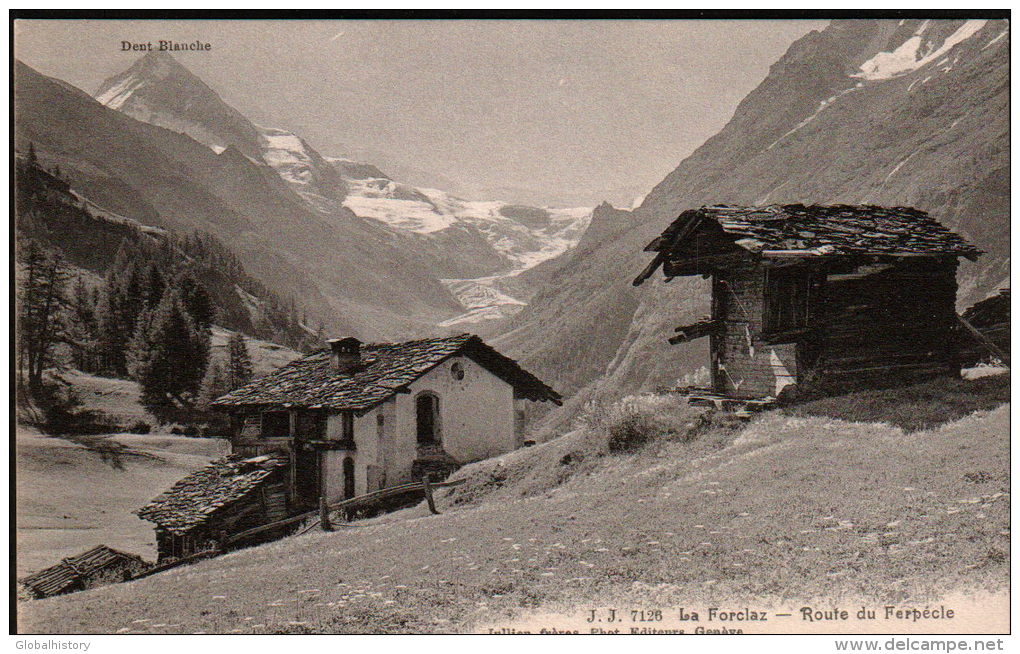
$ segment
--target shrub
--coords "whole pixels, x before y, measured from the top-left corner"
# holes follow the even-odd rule
[[[603,433],[607,441],[608,449],[612,452],[629,451],[637,449],[653,440],[661,438],[686,441],[692,440],[711,423],[708,410],[688,405],[684,398],[668,394],[658,395],[647,394],[627,397],[608,407],[598,405],[591,408],[583,421],[589,430]]]
[[[149,434],[151,431],[151,425],[144,421],[137,421],[130,427],[128,431],[135,434]]]

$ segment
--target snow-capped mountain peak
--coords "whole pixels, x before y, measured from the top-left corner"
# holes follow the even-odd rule
[[[244,116],[224,102],[218,94],[169,54],[153,51],[143,56],[125,71],[104,81],[93,96],[100,103],[145,122],[186,134],[209,147],[219,151],[232,146],[254,160],[260,158],[257,130]]]
[[[590,207],[558,209],[517,205],[499,201],[464,200],[440,189],[416,187],[391,178],[372,164],[342,157],[324,158],[301,136],[285,129],[253,124],[168,53],[148,53],[122,73],[105,81],[94,96],[97,101],[142,121],[186,134],[216,152],[241,152],[249,161],[270,167],[326,223],[343,230],[365,228],[384,241],[429,253],[448,277],[465,276],[442,281],[467,310],[488,318],[501,316],[505,308],[516,309],[525,303],[502,288],[500,280],[511,277],[576,245],[592,217]],[[352,218],[363,221],[355,228]]]
[[[376,220],[396,229],[421,234],[431,234],[456,226],[468,226],[479,231],[494,248],[514,263],[513,270],[518,272],[560,254],[576,244],[591,218],[591,207],[581,207],[564,209],[515,205],[500,201],[475,201],[462,199],[440,189],[418,188],[384,177],[344,178],[349,192],[343,203],[358,216]],[[353,163],[346,159],[331,157],[330,161]]]
[[[328,198],[338,200],[342,199],[346,192],[346,187],[340,176],[330,164],[300,137],[292,132],[276,128],[257,126],[262,160],[271,167],[287,182],[293,185],[299,192],[316,194]]]

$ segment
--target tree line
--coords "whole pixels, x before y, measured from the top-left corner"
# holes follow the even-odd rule
[[[217,313],[209,293],[186,266],[178,265],[179,259],[154,259],[123,244],[101,283],[90,283],[83,275],[76,276],[60,254],[45,250],[32,239],[18,243],[19,276],[17,288],[17,357],[19,374],[29,393],[42,389],[45,369],[61,366],[65,357],[73,367],[87,373],[135,380],[140,384],[142,404],[157,417],[172,415],[173,411],[196,407],[251,380],[252,366],[243,335],[236,333],[229,339],[227,364],[210,366],[211,329]]]
[[[104,276],[123,248],[134,257],[161,263],[161,269],[167,268],[166,262],[187,267],[195,277],[201,280],[217,309],[216,324],[302,351],[319,346],[317,334],[309,329],[309,319],[292,298],[283,297],[249,275],[239,258],[214,235],[197,231],[185,234],[163,229],[155,231],[128,220],[101,217],[102,211],[74,192],[58,168],[45,169],[39,162],[33,144],[29,143],[26,155],[16,157],[16,224],[18,240],[34,239],[43,250],[58,251],[72,267],[85,269]]]

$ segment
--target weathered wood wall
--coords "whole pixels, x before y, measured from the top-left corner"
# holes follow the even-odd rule
[[[798,369],[795,346],[768,344],[762,338],[763,314],[765,299],[765,271],[762,266],[753,264],[748,260],[729,268],[714,284],[713,318],[722,318],[724,327],[712,338],[711,348],[714,390],[734,397],[751,398],[777,395],[777,380],[781,385],[790,377],[796,379]]]
[[[802,392],[828,394],[868,387],[881,387],[913,382],[937,376],[959,374],[958,350],[959,338],[955,306],[956,288],[956,258],[917,257],[890,261],[891,267],[859,278],[850,271],[830,268],[823,289],[823,298],[819,307],[817,339],[817,361],[812,362],[810,378],[804,380]]]
[[[294,513],[288,507],[288,499],[286,479],[286,470],[281,469],[259,490],[217,511],[204,523],[181,535],[175,535],[163,529],[156,529],[158,563],[173,558],[180,558],[218,547],[224,536],[283,519]]]
[[[782,297],[767,297],[768,268],[749,259],[717,272],[713,285],[713,318],[723,321],[723,327],[711,337],[713,390],[740,398],[775,396],[791,381],[796,381],[798,396],[826,395],[860,388],[896,385],[959,372],[956,308],[956,258],[910,257],[877,262],[871,259],[839,258],[798,266],[810,287],[806,325],[802,332],[779,338],[765,332],[765,311],[789,299]]]

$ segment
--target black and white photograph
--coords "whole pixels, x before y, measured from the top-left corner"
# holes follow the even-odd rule
[[[10,630],[20,649],[79,649],[99,635],[301,634],[668,635],[667,647],[709,651],[753,634],[827,635],[823,650],[1001,650],[1010,630],[1010,11],[927,11],[525,12],[85,12],[11,10],[11,266]],[[297,647],[343,648],[344,640],[298,639]],[[191,636],[179,646],[221,650],[225,643]],[[110,647],[147,647],[145,639],[113,638]]]

